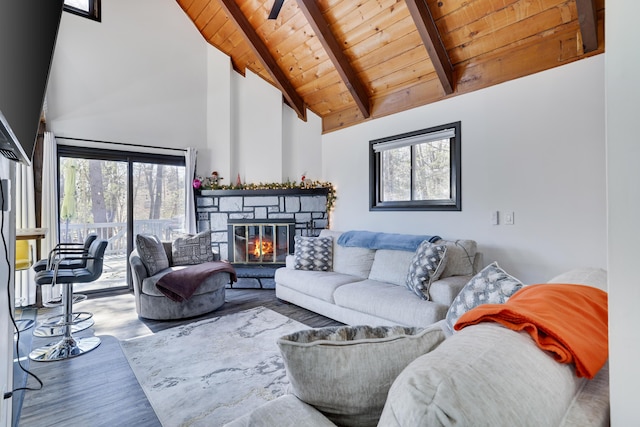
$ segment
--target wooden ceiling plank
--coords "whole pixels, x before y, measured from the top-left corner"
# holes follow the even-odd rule
[[[298,0],[298,6],[307,18],[310,25],[331,59],[337,71],[353,97],[363,116],[367,118],[370,116],[370,110],[369,99],[367,91],[364,85],[357,76],[348,59],[344,53],[340,45],[330,30],[320,10],[314,0]]]
[[[598,48],[597,20],[596,5],[595,0],[576,0],[576,5],[578,12],[578,19],[585,53],[592,52]]]
[[[227,13],[230,19],[234,21],[244,35],[248,43],[273,80],[275,85],[281,90],[287,102],[302,120],[306,121],[306,108],[304,100],[299,96],[288,80],[284,73],[279,67],[266,46],[257,34],[234,0],[220,0],[220,3]]]
[[[453,69],[446,50],[442,42],[434,21],[428,8],[423,0],[405,0],[405,1],[429,55],[446,95],[454,92]]]

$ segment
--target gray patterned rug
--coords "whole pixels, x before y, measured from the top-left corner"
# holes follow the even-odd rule
[[[191,426],[220,426],[285,393],[289,383],[276,341],[279,337],[308,327],[264,307],[259,307],[238,313],[197,322],[122,342],[122,347],[131,367],[151,404],[164,427]]]

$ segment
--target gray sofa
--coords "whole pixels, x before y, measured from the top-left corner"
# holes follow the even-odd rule
[[[446,241],[448,256],[441,278],[433,282],[429,291],[432,300],[426,301],[417,297],[404,285],[414,253],[410,251],[341,246],[338,241],[342,231],[321,230],[320,237],[331,237],[333,241],[332,271],[316,271],[298,270],[294,268],[294,258],[291,254],[286,260],[286,267],[279,268],[275,273],[276,295],[279,299],[292,303],[346,324],[393,324],[411,326],[428,326],[444,318],[451,303],[470,278],[479,270],[482,260],[475,241],[471,240]]]
[[[158,290],[156,284],[160,278],[172,271],[184,268],[188,266],[177,266],[173,264],[172,251],[172,242],[161,242],[167,255],[170,267],[150,276],[136,249],[129,256],[137,313],[141,317],[156,320],[182,319],[201,315],[213,311],[223,305],[225,300],[225,286],[231,282],[230,274],[226,272],[219,272],[210,276],[203,282],[189,299],[179,302],[171,300]],[[219,255],[214,253],[214,260],[219,260]]]
[[[558,364],[550,354],[539,349],[529,335],[524,332],[516,332],[495,323],[481,323],[461,330],[448,337],[443,333],[436,348],[418,357],[408,364],[395,379],[390,387],[377,425],[382,427],[447,426],[499,427],[504,426],[544,427],[551,426],[574,427],[609,426],[609,396],[608,361],[591,380],[576,376],[574,364]],[[321,410],[302,401],[291,393],[276,399],[231,422],[228,427],[254,427],[335,426]],[[590,285],[606,291],[606,273],[600,269],[580,269],[560,275],[550,281],[554,283],[572,283]],[[362,377],[363,400],[367,400],[367,377]],[[440,329],[444,320],[426,329]]]

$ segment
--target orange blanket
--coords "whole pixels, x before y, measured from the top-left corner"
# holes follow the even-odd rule
[[[516,293],[504,304],[487,304],[478,306],[462,315],[454,327],[457,330],[482,322],[494,321],[516,331],[526,331],[541,349],[551,352],[556,360],[561,363],[575,363],[576,373],[579,377],[593,378],[608,358],[608,313],[606,292],[589,286],[569,284],[539,284],[524,287]]]

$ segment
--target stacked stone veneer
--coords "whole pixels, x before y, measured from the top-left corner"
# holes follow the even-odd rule
[[[296,235],[302,235],[315,236],[328,225],[328,213],[326,207],[328,190],[324,188],[308,189],[241,190],[202,190],[196,197],[196,204],[198,231],[211,230],[213,250],[221,255],[221,259],[226,259],[228,252],[228,239],[227,224],[228,220],[247,219],[265,220],[274,219],[288,219],[295,223]]]

